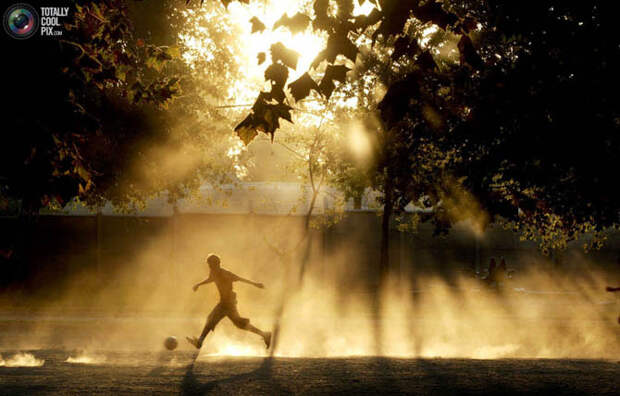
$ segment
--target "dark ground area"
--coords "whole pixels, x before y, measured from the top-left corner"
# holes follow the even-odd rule
[[[105,353],[105,361],[98,364],[67,363],[68,351],[38,350],[28,352],[45,361],[42,367],[0,367],[0,394],[183,394],[192,395],[199,394],[387,394],[391,393],[464,395],[475,394],[531,395],[617,395],[620,383],[620,364],[616,361],[580,360],[514,360],[416,359],[355,358],[335,359],[201,358],[193,364],[194,353],[185,351],[156,353],[128,352]],[[2,351],[5,358],[12,352]]]

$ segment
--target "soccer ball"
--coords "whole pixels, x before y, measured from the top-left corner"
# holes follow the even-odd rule
[[[164,344],[165,348],[169,350],[173,350],[177,348],[178,344],[177,338],[173,336],[170,336],[165,339]]]

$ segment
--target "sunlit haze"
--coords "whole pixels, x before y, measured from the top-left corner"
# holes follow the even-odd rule
[[[8,4],[3,18],[4,84],[8,95],[0,165],[0,394],[89,394],[276,395],[283,394],[618,395],[620,344],[620,193],[617,173],[620,143],[616,30],[612,2],[539,1],[521,5],[516,2],[437,0],[95,0],[40,7],[40,2]]]

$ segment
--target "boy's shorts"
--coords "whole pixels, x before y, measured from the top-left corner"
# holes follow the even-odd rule
[[[244,329],[248,326],[249,322],[250,322],[248,318],[241,317],[237,309],[237,302],[235,298],[230,301],[221,301],[215,306],[211,312],[208,317],[206,326],[209,330],[213,330],[216,326],[224,317],[228,317],[233,323],[233,324],[239,328]]]

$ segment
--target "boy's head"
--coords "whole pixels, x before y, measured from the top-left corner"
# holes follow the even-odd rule
[[[221,268],[220,267],[220,259],[217,255],[213,254],[209,254],[206,261],[209,266],[209,268],[212,270]]]

